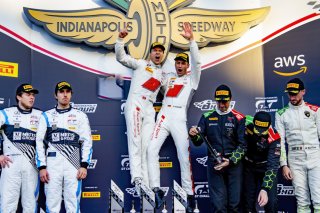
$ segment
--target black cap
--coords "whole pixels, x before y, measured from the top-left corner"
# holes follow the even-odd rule
[[[264,111],[261,111],[256,113],[253,120],[254,128],[254,132],[260,134],[264,135],[268,134],[268,130],[271,124],[271,118],[270,114]]]
[[[58,83],[57,83],[55,88],[55,92],[56,94],[58,90],[67,89],[72,90],[72,89],[71,85],[67,82],[66,81],[62,81]]]
[[[300,91],[305,89],[304,84],[301,79],[297,78],[295,78],[291,80],[287,82],[287,83],[286,87],[285,92],[292,93],[296,94],[300,92]]]
[[[189,55],[185,53],[178,53],[175,58],[174,60],[177,61],[177,60],[181,60],[189,63]]]
[[[218,86],[215,92],[215,100],[218,101],[227,101],[231,100],[232,95],[231,92],[230,88],[228,86],[224,85],[219,85],[221,86]]]
[[[18,95],[24,92],[27,93],[31,93],[31,92],[35,94],[37,94],[40,92],[37,89],[33,88],[34,87],[30,84],[26,83],[22,84],[16,89],[16,95]]]
[[[155,42],[151,44],[150,51],[151,53],[151,50],[157,47],[161,48],[164,52],[165,51],[165,47],[163,46],[164,45],[158,42]]]

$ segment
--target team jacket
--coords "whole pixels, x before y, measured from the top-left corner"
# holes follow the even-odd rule
[[[77,169],[81,167],[87,168],[90,162],[92,154],[92,146],[91,131],[88,118],[86,114],[76,109],[70,107],[69,109],[61,110],[54,108],[43,113],[41,117],[36,138],[36,160],[38,169],[46,168],[46,154],[50,154],[58,152],[63,156]]]
[[[275,126],[279,133],[281,138],[281,150],[280,165],[282,166],[287,165],[287,158],[285,146],[285,142],[287,142],[289,150],[294,146],[306,145],[311,146],[319,147],[320,127],[320,112],[319,107],[305,102],[303,102],[300,106],[295,106],[290,103],[285,107],[277,111],[275,118]]]
[[[270,190],[276,178],[277,172],[279,167],[280,151],[280,137],[279,133],[270,126],[268,131],[268,135],[262,137],[258,137],[254,132],[253,117],[248,115],[246,118],[246,125],[245,138],[247,142],[247,150],[245,158],[248,161],[252,164],[254,168],[258,168],[264,171],[265,175],[263,179],[262,188],[266,190]]]
[[[230,159],[231,163],[237,164],[243,157],[245,153],[246,147],[246,142],[244,138],[245,130],[245,116],[233,109],[229,109],[225,114],[217,110],[210,111],[203,114],[199,122],[198,126],[201,130],[201,133],[205,136],[216,151],[220,153],[224,156]],[[192,137],[193,143],[197,146],[201,145],[203,141],[201,139],[199,135]],[[208,150],[208,156],[212,157],[210,152]]]
[[[133,70],[131,81],[130,92],[129,90],[128,101],[136,96],[142,96],[154,103],[157,95],[163,82],[164,76],[161,65],[155,65],[152,61],[148,61],[141,59],[136,59],[125,53],[123,39],[118,38],[115,47],[116,58],[118,62],[127,67]]]
[[[38,128],[39,122],[41,115],[42,111],[35,109],[30,110],[32,111],[25,111],[21,109],[17,106],[18,107],[12,107],[0,110],[0,124],[2,131],[3,142],[2,147],[2,151],[0,150],[0,155],[3,154],[10,156],[11,155],[24,155],[29,162],[33,165],[35,165],[35,159],[36,133]]]

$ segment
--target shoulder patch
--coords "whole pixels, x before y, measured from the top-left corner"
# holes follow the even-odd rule
[[[210,116],[214,111],[215,113],[215,110],[213,110],[203,113],[203,116],[206,118]]]
[[[231,113],[235,115],[235,116],[238,120],[239,121],[245,118],[245,116],[239,112],[234,109],[232,109]]]
[[[309,103],[305,103],[312,111],[317,112],[317,111],[319,108],[319,106],[310,104]]]
[[[290,107],[288,105],[283,108],[278,110],[277,112],[280,116],[281,115]]]
[[[271,143],[279,139],[280,139],[280,134],[270,126],[268,132],[268,142]]]
[[[249,115],[244,116],[246,117],[246,123],[245,124],[246,126],[252,123],[253,123],[253,116]]]

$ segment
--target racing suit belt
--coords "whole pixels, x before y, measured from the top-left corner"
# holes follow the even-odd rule
[[[257,162],[251,159],[246,156],[245,155],[245,160],[249,162],[257,165],[262,164],[268,163],[266,162],[268,161],[263,161]]]

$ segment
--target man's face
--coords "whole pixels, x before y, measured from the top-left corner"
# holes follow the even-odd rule
[[[217,105],[219,110],[222,112],[226,112],[228,109],[230,105],[231,100],[227,101],[221,100],[223,101],[217,101]]]
[[[298,92],[300,93],[296,93],[298,94],[288,92],[288,96],[289,100],[292,105],[297,106],[301,104],[303,99],[304,93],[305,95],[305,90],[301,90],[301,91]]]
[[[150,53],[150,59],[154,64],[159,65],[162,61],[164,55],[164,51],[159,47],[156,47],[152,49]]]
[[[181,60],[176,60],[175,63],[175,67],[177,75],[180,77],[186,74],[187,72],[188,66],[189,68],[189,63],[185,61]]]
[[[33,107],[35,100],[35,94],[33,92],[27,93],[23,92],[20,97],[20,95],[18,95],[16,96],[18,100],[18,103],[19,107],[25,110],[29,110]]]
[[[61,89],[63,90],[58,90],[56,95],[55,96],[58,102],[58,105],[65,107],[69,106],[71,100],[72,94],[71,90],[67,89]]]

